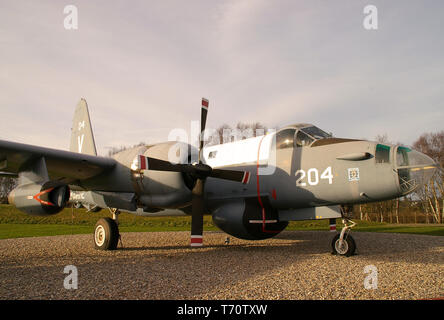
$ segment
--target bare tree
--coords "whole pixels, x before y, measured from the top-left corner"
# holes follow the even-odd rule
[[[417,191],[418,197],[425,202],[428,209],[426,212],[430,212],[435,223],[440,223],[444,222],[444,201],[443,197],[444,193],[444,176],[442,168],[444,167],[444,130],[436,133],[425,133],[418,138],[413,144],[413,148],[431,157],[440,166],[440,170],[433,176],[431,180],[425,183],[424,187],[423,187]]]
[[[388,138],[388,137],[387,133],[383,133],[385,134],[379,134],[375,137],[375,141],[381,143],[391,143]]]
[[[0,203],[8,203],[8,199],[7,199],[9,194],[17,185],[17,178],[1,177],[0,178]]]

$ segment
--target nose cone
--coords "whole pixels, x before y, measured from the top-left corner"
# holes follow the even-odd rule
[[[422,184],[429,182],[436,172],[438,168],[438,164],[430,157],[422,153],[418,152],[418,164],[416,168],[411,168],[412,172],[418,172],[418,173],[422,179]]]
[[[432,158],[418,151],[399,146],[397,150],[397,171],[398,173],[400,186],[403,194],[407,194],[428,183],[435,173],[438,166]]]

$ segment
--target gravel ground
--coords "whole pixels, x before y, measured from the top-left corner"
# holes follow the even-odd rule
[[[189,232],[167,232],[123,233],[122,238],[124,247],[115,251],[98,251],[93,248],[92,235],[58,236],[0,240],[0,299],[292,299],[422,299],[444,297],[444,237],[400,234],[368,233],[353,232],[358,249],[357,255],[348,258],[330,255],[330,242],[333,234],[328,232],[288,231],[271,240],[257,241],[247,241],[231,238],[230,245],[224,245],[226,234],[219,232],[205,232],[204,237],[205,248],[192,249],[188,247]],[[78,271],[78,289],[68,291],[63,285],[66,275],[63,268],[67,265],[75,265]],[[363,282],[368,275],[363,269],[368,265],[376,266],[378,272],[377,289],[366,289]]]

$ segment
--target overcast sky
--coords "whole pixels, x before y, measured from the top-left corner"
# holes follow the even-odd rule
[[[200,119],[200,99],[205,96],[211,101],[207,125],[215,128],[224,123],[260,122],[271,128],[299,122],[313,123],[339,137],[374,139],[376,135],[386,133],[390,140],[411,144],[423,133],[443,130],[444,88],[444,1],[414,1],[326,1],[214,0],[192,1],[46,1],[0,0],[0,139],[64,149],[69,149],[71,121],[75,107],[81,97],[87,99],[99,154],[107,154],[107,147],[166,141],[172,128],[190,129],[190,121]],[[378,30],[364,29],[364,6],[374,4],[378,10]],[[71,4],[78,8],[78,30],[64,29],[64,7]]]

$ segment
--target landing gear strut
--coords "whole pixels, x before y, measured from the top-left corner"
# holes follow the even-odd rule
[[[333,250],[332,254],[342,255],[347,257],[355,254],[356,246],[355,242],[353,238],[350,234],[351,228],[357,224],[345,217],[342,219],[344,226],[340,233],[336,234],[331,243],[332,249]]]
[[[94,240],[95,248],[99,250],[116,250],[117,246],[120,236],[118,228],[118,219],[119,209],[110,209],[111,213],[113,214],[113,218],[102,218],[96,223],[95,227],[94,236]]]

